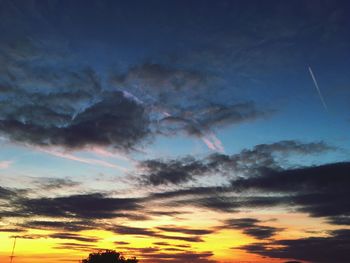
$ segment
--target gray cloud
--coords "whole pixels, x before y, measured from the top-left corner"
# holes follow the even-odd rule
[[[276,234],[277,232],[281,230],[281,228],[277,228],[269,226],[265,226],[260,224],[261,222],[260,220],[253,218],[240,218],[238,219],[230,219],[225,221],[225,226],[224,224],[223,228],[231,228],[239,230],[242,230],[244,234],[254,237],[258,239],[265,239],[270,238]]]
[[[74,240],[82,242],[87,242],[94,243],[98,241],[99,239],[100,238],[92,237],[87,237],[72,233],[56,233],[48,235],[48,237],[58,239],[63,239]]]
[[[61,249],[68,250],[66,249],[72,250],[85,251],[90,252],[98,248],[95,246],[91,244],[86,244],[70,242],[62,242],[64,243],[60,243],[53,247],[56,249]]]
[[[11,190],[0,186],[0,198],[3,199],[7,199],[11,197],[15,194],[15,192]]]
[[[183,227],[171,226],[162,226],[156,228],[162,231],[169,232],[181,233],[191,235],[207,235],[212,233],[216,231],[209,229],[192,229]]]
[[[174,240],[179,240],[189,242],[201,242],[203,241],[200,237],[196,235],[186,236],[178,236],[166,235],[158,231],[152,230],[153,229],[135,227],[125,226],[114,226],[106,228],[110,231],[120,234],[126,235],[143,236],[155,237],[156,238]]]
[[[330,164],[298,168],[294,169],[286,169],[280,168],[276,169],[257,166],[254,170],[258,169],[259,173],[254,173],[250,176],[242,176],[231,179],[231,183],[220,187],[193,187],[156,193],[151,194],[147,199],[154,200],[168,200],[164,203],[169,206],[180,205],[190,205],[208,208],[209,209],[224,212],[231,212],[262,207],[268,208],[277,206],[291,208],[308,214],[314,217],[324,217],[330,224],[348,225],[350,216],[349,206],[349,180],[348,176],[350,168],[349,163],[332,163]]]
[[[80,185],[80,183],[67,178],[53,178],[39,177],[41,178],[37,178],[33,179],[33,183],[39,187],[40,188],[47,190],[52,190],[56,189],[74,187]]]
[[[278,160],[278,156],[290,154],[316,154],[334,150],[334,148],[323,142],[311,143],[302,143],[297,141],[290,140],[286,141],[282,141],[270,144],[261,144],[256,146],[252,149],[243,149],[240,153],[232,155],[214,154],[202,159],[196,159],[192,157],[187,157],[171,160],[150,160],[142,161],[139,165],[139,175],[141,183],[154,186],[163,185],[177,185],[196,180],[199,176],[217,174],[233,176],[233,174],[238,174],[250,176],[256,175],[262,172],[266,168],[279,170],[282,169],[281,165]]]
[[[0,228],[0,232],[5,232],[12,233],[23,232],[27,231],[25,229],[17,228]]]
[[[232,181],[232,187],[240,191],[255,190],[264,193],[282,193],[282,196],[276,196],[275,199],[297,207],[299,211],[308,213],[312,216],[319,217],[328,217],[330,222],[337,223],[346,224],[350,215],[349,204],[350,188],[350,181],[348,176],[350,169],[350,163],[335,163],[325,165],[295,169],[280,171],[265,171],[261,176],[248,178],[243,178]]]
[[[304,260],[316,263],[327,263],[331,262],[338,263],[349,262],[350,257],[348,252],[350,248],[349,229],[339,229],[331,232],[329,236],[325,237],[310,237],[298,239],[286,239],[274,241],[267,243],[255,243],[243,246],[239,248],[251,253],[257,254],[273,258]]]
[[[120,212],[132,211],[136,211],[142,208],[142,206],[138,204],[139,199],[127,198],[113,198],[104,196],[103,194],[95,193],[96,194],[75,195],[51,198],[22,198],[13,202],[14,212],[22,216],[30,216],[37,215],[53,217],[72,218],[91,219],[112,218],[120,216],[127,217],[127,213],[120,214]]]
[[[112,146],[124,150],[130,149],[148,135],[148,121],[143,108],[136,103],[125,98],[121,92],[115,92],[108,98],[104,98],[76,116],[74,119],[69,115],[70,120],[62,124],[56,123],[51,124],[45,120],[47,118],[52,121],[52,118],[47,114],[46,109],[41,108],[39,104],[35,104],[34,109],[28,109],[22,106],[11,115],[7,114],[3,115],[0,121],[0,132],[5,136],[14,141],[32,144],[42,146],[61,146],[69,148],[79,148],[90,145],[95,145]],[[41,116],[28,116],[28,112],[34,112]],[[14,100],[10,103],[19,103]],[[45,102],[45,97],[40,98]],[[7,105],[10,109],[13,105]]]
[[[80,234],[61,232],[56,232],[58,233],[48,234],[49,235],[41,234],[37,234],[19,235],[13,236],[11,237],[15,237],[23,239],[31,239],[50,238],[57,239],[74,240],[82,242],[93,243],[97,242],[99,239],[100,238],[95,237],[79,235]]]
[[[55,40],[50,39],[47,43],[29,39],[19,38],[0,42],[0,58],[3,58],[0,68],[0,88],[1,97],[0,110],[0,134],[13,141],[42,146],[60,146],[72,149],[80,148],[91,145],[111,146],[123,150],[129,150],[149,136],[149,116],[144,106],[125,96],[122,91],[103,88],[101,77],[94,69],[73,63],[66,54],[62,55],[61,47],[52,45]]]
[[[92,67],[77,65],[68,59],[66,47],[49,47],[52,40],[43,43],[30,39],[16,39],[15,44],[11,41],[0,43],[0,47],[4,52],[0,54],[4,62],[0,67],[0,91],[2,95],[0,110],[0,133],[12,141],[41,146],[60,146],[70,149],[75,149],[93,145],[111,146],[123,150],[130,150],[158,133],[169,134],[184,132],[189,136],[206,137],[215,129],[225,127],[231,124],[249,121],[269,116],[272,112],[259,109],[254,102],[231,101],[223,103],[219,94],[214,93],[218,80],[206,73],[182,68],[178,69],[159,64],[144,64],[130,68],[125,74],[118,74],[112,78],[113,88],[105,86],[103,78]]]
[[[201,174],[208,172],[208,168],[205,164],[198,160],[196,160],[192,157],[188,157],[178,160],[171,160],[167,162],[160,160],[148,160],[144,161],[139,165],[139,169],[144,170],[146,174],[141,176],[141,182],[146,184],[155,185],[153,186],[168,184],[179,184],[193,180],[196,175]]]
[[[171,67],[163,64],[149,63],[145,63],[130,67],[124,74],[114,74],[111,78],[111,83],[117,87],[125,89],[130,96],[146,104],[151,105],[152,111],[152,115],[157,123],[156,128],[157,132],[164,134],[175,134],[182,132],[190,136],[203,137],[208,136],[213,130],[231,125],[263,118],[270,116],[275,111],[269,110],[262,110],[253,102],[243,102],[235,100],[223,100],[223,95],[218,86],[222,85],[221,80],[212,74],[205,71],[192,70],[184,67]],[[227,84],[222,90],[228,90]]]
[[[119,245],[126,245],[131,244],[129,242],[121,241],[115,241],[114,244]]]
[[[251,121],[266,117],[272,114],[273,111],[265,111],[259,110],[253,102],[247,102],[243,103],[240,103],[228,105],[218,104],[208,105],[194,111],[190,114],[186,111],[177,115],[167,116],[160,120],[160,132],[165,133],[175,133],[180,130],[184,131],[189,135],[201,137],[206,135],[211,132],[211,130],[222,128],[229,125],[242,123],[243,122]]]
[[[164,263],[168,262],[175,263],[185,262],[202,263],[217,263],[217,261],[210,259],[214,254],[210,251],[200,252],[188,251],[184,251],[186,252],[174,253],[160,253],[148,254],[148,257],[143,261],[148,262]]]
[[[26,228],[37,229],[58,230],[78,232],[78,231],[94,229],[98,228],[101,226],[95,221],[84,220],[76,221],[71,221],[73,220],[67,221],[55,221],[34,220],[30,221],[25,221],[24,223],[20,224],[21,227]]]

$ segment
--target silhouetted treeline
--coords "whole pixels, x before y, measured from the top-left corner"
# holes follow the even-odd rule
[[[81,261],[81,263],[137,263],[138,261],[135,257],[128,259],[124,258],[121,254],[113,250],[104,250],[106,251],[101,251],[93,253],[90,253],[88,258]]]

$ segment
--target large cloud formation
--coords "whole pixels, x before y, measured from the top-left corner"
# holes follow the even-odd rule
[[[350,181],[348,175],[350,171],[350,163],[346,162],[342,163],[337,163],[293,169],[276,170],[270,169],[261,169],[259,174],[246,177],[240,177],[232,179],[230,183],[222,186],[193,187],[157,193],[153,193],[149,198],[154,199],[168,199],[170,204],[193,205],[224,212],[229,212],[262,207],[266,208],[278,206],[287,208],[292,208],[310,215],[314,217],[321,217],[326,219],[331,223],[337,225],[348,225],[350,215],[349,206],[350,194],[349,187]]]
[[[213,132],[214,130],[231,125],[267,117],[274,112],[271,110],[260,110],[253,101],[244,102],[238,101],[223,100],[222,92],[218,91],[217,85],[221,85],[220,80],[212,74],[202,71],[173,67],[163,64],[149,63],[145,63],[129,68],[125,74],[114,74],[111,78],[111,83],[118,87],[122,87],[140,101],[147,104],[152,105],[153,115],[157,120],[157,132],[164,134],[173,134],[180,131],[184,132],[188,135],[202,138],[211,149],[222,150],[221,146],[215,138]],[[226,85],[219,89],[225,92],[230,88]]]
[[[13,141],[40,146],[60,146],[71,149],[75,149],[93,145],[109,146],[123,150],[130,150],[154,134],[176,134],[183,131],[188,135],[202,138],[213,149],[221,149],[212,130],[232,124],[253,120],[267,116],[270,112],[261,110],[252,102],[229,101],[224,103],[218,95],[202,92],[214,89],[217,80],[208,80],[206,72],[193,72],[187,69],[168,68],[159,64],[148,64],[132,67],[123,75],[118,75],[110,83],[103,78],[102,74],[88,65],[82,65],[72,62],[65,45],[54,48],[49,47],[53,40],[44,43],[30,39],[11,39],[0,43],[2,62],[0,66],[0,91],[1,95],[0,118],[0,134]]]
[[[4,19],[0,22],[0,27],[6,32],[0,42],[0,135],[14,141],[39,146],[59,146],[70,149],[78,149],[90,145],[109,146],[125,151],[132,150],[154,135],[163,134],[184,134],[202,139],[212,150],[223,151],[224,147],[214,133],[216,129],[269,116],[273,111],[263,109],[253,101],[233,96],[227,97],[228,93],[233,93],[230,86],[213,72],[200,67],[187,67],[187,63],[177,64],[166,62],[161,59],[150,62],[140,61],[125,64],[121,68],[104,70],[99,69],[102,63],[81,62],[75,50],[71,47],[73,40],[51,32],[57,32],[53,25],[59,27],[67,21],[51,21],[52,17],[48,15],[58,7],[56,3],[43,7],[35,1],[20,6],[10,1],[1,1]],[[73,10],[74,4],[65,11],[69,13]],[[72,5],[67,3],[59,8]],[[10,34],[8,28],[14,29]],[[11,19],[19,16],[19,20]],[[86,9],[79,11],[84,13]]]
[[[341,229],[330,232],[328,236],[324,237],[312,237],[296,239],[284,239],[275,241],[268,243],[255,243],[239,247],[248,252],[257,254],[273,258],[291,258],[310,261],[316,263],[330,263],[328,262],[341,263],[347,262],[350,260],[350,256],[348,252],[350,248],[350,229]]]
[[[20,40],[10,40],[4,43],[0,43],[2,61],[0,67],[0,91],[1,95],[0,112],[0,134],[13,141],[40,146],[59,146],[76,149],[91,145],[98,145],[109,146],[123,150],[129,150],[149,135],[149,117],[144,106],[129,98],[120,90],[104,88],[98,73],[89,67],[78,67],[70,62],[66,54],[60,56],[61,49],[49,49],[47,44],[37,43],[33,40],[24,39]]]
[[[202,176],[219,174],[231,177],[242,175],[247,175],[251,176],[260,174],[261,170],[269,168],[270,169],[281,170],[282,168],[278,158],[285,155],[296,154],[317,154],[335,149],[323,142],[311,143],[304,143],[292,140],[287,140],[269,144],[263,144],[257,145],[252,149],[243,149],[240,153],[232,155],[218,154],[213,154],[201,159],[196,159],[190,156],[177,159],[168,160],[164,159],[146,160],[139,163],[137,173],[140,178],[141,183],[154,186],[163,185],[178,185],[193,181]]]

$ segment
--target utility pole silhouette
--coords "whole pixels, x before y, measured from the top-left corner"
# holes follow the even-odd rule
[[[16,243],[16,241],[17,237],[14,237],[14,242],[11,255],[10,258],[10,263],[12,263],[13,262],[14,254]]]

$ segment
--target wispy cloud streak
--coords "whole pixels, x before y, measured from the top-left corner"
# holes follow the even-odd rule
[[[221,152],[219,153],[224,153],[225,150],[222,143],[213,132],[209,132],[209,133],[202,136],[202,141],[206,144],[208,148],[214,151]]]
[[[13,162],[14,161],[0,161],[0,169],[6,169],[10,167]]]
[[[124,167],[115,164],[102,160],[98,160],[91,158],[85,158],[74,155],[70,153],[64,152],[59,151],[51,149],[47,149],[36,147],[35,149],[57,157],[66,159],[79,162],[88,164],[93,165],[97,165],[105,167],[114,168],[124,172],[128,171],[128,169]]]

